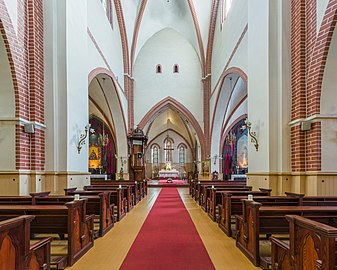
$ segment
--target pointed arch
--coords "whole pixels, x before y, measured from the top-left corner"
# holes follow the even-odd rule
[[[114,94],[117,98],[118,103],[119,105],[119,109],[122,116],[123,128],[124,126],[123,131],[125,138],[126,141],[127,139],[127,128],[125,116],[121,100],[119,92],[118,92],[114,78],[114,74],[110,71],[102,67],[100,67],[91,71],[88,76],[88,87],[90,84],[98,75],[103,74],[107,76],[111,79],[111,84],[112,82],[113,88],[115,93]],[[119,137],[116,133],[116,145],[118,145],[118,143],[117,138]],[[118,128],[116,127],[115,127],[116,129]],[[117,129],[116,132],[117,134]]]
[[[202,66],[203,76],[205,76],[205,65],[206,61],[205,59],[205,55],[202,38],[201,35],[199,24],[195,9],[194,5],[192,0],[188,0],[189,7],[191,12],[195,28],[198,41],[199,48],[201,61]]]
[[[9,63],[11,68],[11,72],[13,85],[15,94],[15,116],[18,117],[24,115],[23,108],[26,106],[21,106],[21,104],[24,99],[20,98],[25,91],[24,87],[20,87],[18,83],[18,78],[19,76],[18,71],[18,67],[23,60],[23,56],[19,52],[21,51],[17,37],[6,6],[5,2],[2,0],[0,0],[0,30],[5,46]]]
[[[205,157],[205,137],[203,132],[198,122],[190,111],[182,104],[173,98],[172,97],[168,97],[164,99],[163,99],[153,106],[151,110],[147,112],[138,125],[140,129],[144,129],[144,128],[161,109],[168,107],[172,107],[176,109],[181,112],[184,116],[189,121],[196,132],[198,138],[200,143],[201,151],[201,158],[204,159]]]
[[[307,112],[307,116],[309,116],[320,113],[320,103],[322,87],[323,77],[326,65],[328,55],[332,39],[333,34],[336,26],[337,20],[337,0],[329,0],[322,22],[312,54],[312,59],[308,71],[308,81],[307,85],[308,99],[307,103],[308,105]]]
[[[135,54],[138,37],[140,26],[143,16],[147,2],[147,0],[142,0],[140,9],[138,13],[137,18],[135,25],[133,36],[131,51],[131,61],[130,59],[131,72],[133,72],[133,67]]]
[[[237,67],[232,67],[228,69],[227,69],[222,76],[223,77],[218,91],[214,108],[211,126],[210,135],[211,141],[212,139],[213,131],[215,118],[216,112],[218,108],[218,105],[220,96],[224,82],[226,78],[229,74],[234,74],[232,73],[239,75],[239,79],[241,77],[244,81],[246,84],[247,87],[248,85],[248,77],[246,73],[241,69]],[[235,85],[234,85],[231,90],[231,92],[230,96],[232,96],[233,90],[234,92]],[[227,108],[226,108],[225,113],[226,115],[227,109]],[[228,103],[226,106],[228,107]]]

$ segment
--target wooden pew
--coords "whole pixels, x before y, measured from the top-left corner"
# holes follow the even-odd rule
[[[110,190],[110,204],[114,204],[115,205],[115,209],[114,214],[116,214],[116,221],[119,221],[125,216],[127,208],[127,201],[123,194],[122,189],[118,189],[116,190]],[[92,191],[78,190],[75,188],[68,188],[63,190],[65,190],[65,195],[69,195],[74,196],[75,194],[79,194],[81,196],[88,196],[97,195],[101,193],[103,191]]]
[[[86,213],[89,215],[94,215],[99,221],[99,227],[98,231],[94,233],[95,237],[99,236],[101,237],[105,235],[114,225],[114,204],[110,204],[110,192],[104,191],[97,195],[87,196],[81,197],[87,199],[86,208]],[[63,196],[57,195],[41,196],[35,197],[35,193],[31,193],[32,199],[32,203],[38,205],[52,205],[56,204],[59,205],[63,205],[68,202],[74,201],[74,196]]]
[[[337,206],[328,206],[324,207],[318,206],[263,206],[258,202],[246,200],[243,200],[243,215],[241,216],[236,215],[236,222],[237,232],[236,245],[247,257],[256,266],[260,266],[264,269],[268,269],[271,263],[270,254],[260,256],[260,235],[266,235],[267,237],[273,234],[289,234],[289,226],[285,216],[288,215],[297,215],[304,216],[317,221],[327,224],[334,223],[337,217]]]
[[[189,188],[190,195],[194,198],[197,196],[198,185],[203,184],[217,185],[217,184],[221,185],[234,186],[246,186],[246,181],[224,181],[218,180],[214,181],[204,180],[192,180],[188,183],[190,183]]]
[[[32,197],[30,196],[0,196],[0,204],[17,204],[28,205],[32,204]],[[35,197],[41,197],[48,196],[50,193],[50,191],[45,191],[43,192],[38,192],[34,193],[35,195]]]
[[[210,192],[211,196],[208,200],[207,206],[207,212],[210,218],[215,222],[219,215],[220,217],[219,210],[222,208],[218,206],[223,204],[222,203],[223,197],[226,194],[230,194],[236,196],[245,196],[246,199],[248,195],[251,195],[255,197],[258,196],[270,196],[270,194],[272,190],[270,189],[266,189],[260,188],[259,191],[239,190],[240,189],[227,190],[220,188],[221,189],[218,188],[214,189],[210,188]]]
[[[87,191],[94,191],[98,192],[109,191],[114,191],[121,190],[123,199],[124,198],[126,198],[126,207],[125,211],[128,212],[131,210],[136,203],[137,201],[135,200],[136,196],[136,195],[134,192],[134,187],[130,185],[124,186],[121,185],[117,186],[95,186],[89,185],[91,186],[84,186],[84,190]]]
[[[231,181],[229,185],[229,181],[223,181],[215,183],[212,181],[208,181],[208,182],[196,184],[195,191],[195,195],[194,199],[200,204],[201,204],[202,196],[203,196],[203,192],[205,192],[204,188],[206,187],[210,187],[213,185],[218,187],[223,186],[221,187],[239,188],[247,188],[247,186],[246,185],[242,185],[232,184],[232,182]],[[251,190],[251,187],[250,188]]]
[[[50,270],[50,246],[51,238],[49,237],[42,240],[30,246],[30,225],[35,216],[31,216],[26,215],[6,220],[0,222],[0,268],[8,270]]]
[[[67,235],[67,254],[64,256],[51,257],[51,264],[56,266],[59,269],[63,269],[67,266],[72,265],[92,247],[94,242],[93,235],[93,223],[94,215],[90,216],[86,215],[86,199],[82,199],[77,201],[68,202],[64,205],[0,205],[0,220],[4,220],[23,215],[32,215],[36,217],[31,223],[31,234],[52,234]]]
[[[302,217],[290,215],[285,217],[288,221],[290,230],[289,244],[274,237],[270,238],[272,245],[272,270],[279,270],[302,269],[313,270],[321,269],[328,270],[335,270],[337,267],[336,260],[337,244],[336,240],[337,236],[337,228]]]
[[[211,198],[211,193],[213,188],[219,191],[221,190],[225,191],[228,190],[247,191],[251,191],[253,187],[249,186],[237,186],[217,185],[212,185],[204,184],[200,186],[199,205],[201,205],[202,209],[207,212],[208,212],[208,204]]]
[[[234,236],[232,231],[233,227],[232,221],[233,221],[232,217],[236,215],[242,215],[243,209],[242,203],[242,199],[247,199],[247,193],[243,196],[236,193],[236,194],[221,192],[222,199],[221,204],[217,207],[219,207],[219,215],[218,219],[219,227],[224,231],[227,236]],[[301,205],[301,197],[297,196],[298,197],[292,196],[265,196],[253,195],[256,202],[262,203],[262,205],[288,206],[295,205]]]
[[[205,185],[210,186],[215,185],[220,186],[227,186],[239,188],[242,187],[246,187],[246,184],[236,183],[233,182],[235,181],[201,181],[203,182],[198,182],[194,184],[194,198],[197,202],[198,201],[202,191],[202,186]]]
[[[147,195],[148,187],[147,182],[145,179],[142,181],[124,181],[116,180],[106,181],[102,181],[92,180],[91,183],[92,186],[110,186],[115,185],[113,186],[125,185],[129,185],[136,189],[135,190],[135,191],[137,203],[146,195]]]

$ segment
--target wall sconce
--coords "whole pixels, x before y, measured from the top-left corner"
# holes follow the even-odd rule
[[[78,143],[77,150],[78,148],[78,153],[79,155],[82,148],[82,144],[83,145],[85,144],[85,140],[87,137],[90,130],[90,133],[94,133],[95,132],[94,129],[90,128],[91,126],[91,124],[87,124],[85,127],[85,132],[84,134],[80,134],[80,139]]]
[[[250,121],[249,122],[248,117],[245,121],[245,125],[244,125],[240,128],[243,130],[247,128],[248,129],[248,133],[251,138],[251,142],[254,144],[256,151],[258,151],[259,145],[256,135],[256,132],[251,131],[251,125],[252,125]]]
[[[211,156],[210,155],[206,158],[212,160],[213,159],[214,160],[213,164],[216,165],[218,159],[221,160],[223,159],[222,155],[221,155],[215,154],[217,155]]]

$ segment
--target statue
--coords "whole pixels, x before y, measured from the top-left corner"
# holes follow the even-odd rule
[[[120,168],[119,176],[119,180],[124,180],[124,178],[123,167]]]
[[[169,170],[167,171],[171,170],[171,163],[169,162],[167,162],[166,166],[166,170]]]

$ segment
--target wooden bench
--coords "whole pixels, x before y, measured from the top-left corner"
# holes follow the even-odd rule
[[[242,203],[242,199],[247,199],[247,193],[243,196],[239,194],[231,193],[221,192],[222,199],[220,205],[218,205],[219,211],[218,223],[220,228],[224,231],[227,236],[236,236],[233,233],[233,223],[234,225],[233,218],[236,215],[242,215],[243,210]],[[277,196],[267,196],[255,194],[254,197],[254,201],[261,203],[264,205],[286,206],[296,205],[301,205],[301,197]]]
[[[123,193],[121,188],[116,190],[110,190],[110,204],[114,204],[115,208],[114,215],[116,215],[116,221],[120,221],[125,215],[127,210],[127,200],[125,196],[124,198],[124,191]],[[74,196],[75,194],[79,194],[81,196],[88,196],[97,195],[101,193],[103,191],[92,191],[78,190],[75,188],[68,188],[63,190],[65,190],[65,195],[69,195]]]
[[[194,194],[194,198],[197,202],[201,199],[200,198],[202,191],[202,186],[205,185],[210,186],[214,185],[221,186],[229,186],[235,188],[243,188],[247,186],[245,185],[239,184],[227,181],[208,181],[204,182],[196,183],[195,186]]]
[[[249,195],[255,196],[253,197],[262,196],[270,196],[270,194],[272,190],[270,189],[266,189],[260,188],[260,190],[258,191],[238,190],[239,189],[229,190],[225,190],[221,188],[220,189],[216,188],[218,189],[210,189],[211,191],[211,195],[209,199],[207,204],[208,206],[207,212],[210,218],[214,221],[215,221],[219,218],[220,214],[220,209],[221,209],[220,205],[222,205],[223,196],[225,196],[225,194],[230,194],[236,196],[245,196],[246,199]]]
[[[115,191],[119,189],[120,189],[123,194],[122,195],[123,198],[126,198],[126,212],[132,211],[131,210],[137,202],[136,199],[137,193],[134,193],[134,186],[129,185],[125,186],[124,185],[114,186],[95,186],[89,185],[91,186],[84,186],[84,190],[89,191],[96,191],[100,192],[107,191]]]
[[[28,205],[32,204],[32,196],[0,196],[0,204],[17,204]],[[40,197],[48,196],[50,193],[50,191],[45,191],[47,192],[38,192],[34,193],[34,196],[36,197]]]
[[[335,270],[337,266],[336,262],[337,228],[324,224],[299,216],[290,215],[285,217],[288,220],[290,229],[289,244],[281,240],[274,237],[270,238],[272,245],[272,270],[278,270],[302,269],[313,270],[319,269],[330,270]]]
[[[1,269],[16,270],[46,270],[50,269],[50,246],[51,238],[46,238],[30,246],[30,225],[35,216],[31,216],[25,215],[6,220],[0,222],[0,265]]]
[[[99,226],[98,231],[94,233],[95,237],[99,236],[101,237],[105,235],[114,225],[114,204],[110,202],[110,192],[104,191],[97,195],[87,196],[81,197],[87,199],[86,208],[86,213],[89,215],[95,215],[95,220],[98,220]],[[63,196],[59,195],[43,196],[39,195],[38,197],[35,197],[35,193],[31,193],[32,199],[32,203],[38,205],[64,205],[65,203],[70,202],[74,200],[74,196]]]
[[[189,183],[189,192],[193,199],[194,198],[195,198],[197,191],[197,186],[201,184],[209,184],[213,185],[222,184],[230,186],[246,186],[246,181],[224,181],[218,180],[214,181],[204,180],[191,180]]]
[[[129,185],[135,188],[135,194],[137,194],[136,198],[137,202],[147,195],[148,189],[147,181],[146,180],[140,181],[124,181],[116,180],[106,181],[102,181],[92,180],[91,183],[92,186],[108,186],[115,185],[113,186],[123,185]]]
[[[233,191],[231,190],[242,191],[251,191],[253,187],[249,186],[237,186],[217,185],[210,185],[204,184],[200,186],[200,188],[199,203],[204,211],[208,212],[208,204],[211,198],[211,194],[213,189],[215,189],[219,191],[221,190],[226,191],[226,190]]]
[[[317,221],[327,224],[334,223],[337,217],[337,206],[328,206],[324,207],[320,206],[263,206],[258,202],[246,200],[243,200],[243,215],[241,216],[236,215],[236,221],[237,231],[236,244],[239,249],[246,255],[248,259],[252,261],[255,266],[260,266],[264,269],[268,269],[271,263],[271,254],[260,254],[260,235],[266,235],[266,239],[273,234],[283,234],[287,236],[289,233],[289,226],[285,216],[288,215],[297,215],[304,216]]]
[[[4,220],[23,215],[32,215],[36,217],[31,223],[31,234],[52,234],[67,235],[67,253],[62,256],[51,257],[51,264],[55,266],[58,269],[63,269],[67,266],[72,265],[92,247],[94,242],[93,235],[93,215],[86,215],[86,199],[82,199],[77,201],[68,202],[64,205],[0,205],[0,220]]]

